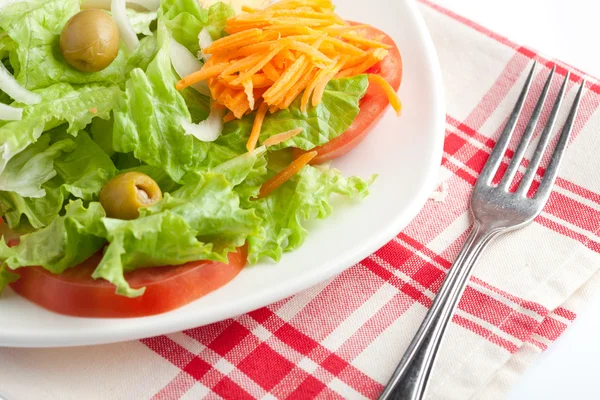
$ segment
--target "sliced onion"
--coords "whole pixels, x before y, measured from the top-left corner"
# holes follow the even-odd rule
[[[26,104],[38,104],[41,100],[41,96],[28,90],[21,86],[10,72],[6,69],[4,65],[0,61],[0,89],[13,99],[16,101]]]
[[[10,121],[21,120],[22,118],[23,109],[10,106],[0,103],[0,120]]]
[[[191,74],[201,69],[203,65],[187,48],[171,38],[170,45],[170,57],[173,66],[178,75],[182,78]],[[200,93],[210,97],[210,92],[206,81],[201,81],[191,86]]]
[[[209,116],[206,120],[199,122],[198,124],[194,124],[186,120],[182,120],[181,124],[187,134],[192,135],[198,139],[205,142],[211,142],[217,139],[220,135],[222,131],[224,123],[223,124],[223,119],[225,112],[224,108],[211,105],[211,108]]]
[[[201,55],[202,57],[205,62],[209,60],[211,56],[211,54],[207,54],[203,52],[203,48],[204,49],[212,45],[213,41],[213,40],[210,34],[207,29],[208,28],[203,28],[200,32],[198,36],[199,42],[199,46],[201,50]]]
[[[112,0],[111,5],[111,12],[114,19],[117,25],[120,35],[129,51],[135,50],[139,45],[139,41],[135,32],[129,20],[126,10],[126,5],[125,0]]]
[[[127,6],[138,11],[146,10],[150,11],[154,11],[158,9],[160,5],[160,0],[126,0]],[[111,0],[85,0],[80,8],[84,9],[95,8],[100,9],[111,10]]]

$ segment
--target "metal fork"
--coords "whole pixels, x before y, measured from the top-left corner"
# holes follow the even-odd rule
[[[555,66],[551,71],[507,170],[498,185],[491,184],[501,163],[526,99],[534,74],[535,67],[534,63],[512,112],[475,185],[470,205],[474,222],[471,232],[457,258],[451,267],[425,318],[382,394],[380,400],[390,399],[413,400],[422,399],[445,331],[469,279],[473,267],[483,251],[492,240],[504,233],[524,227],[540,214],[550,195],[577,113],[585,82],[580,86],[544,175],[538,188],[532,198],[528,198],[528,193],[548,144],[559,111],[569,78],[567,73],[528,167],[516,191],[512,194],[509,189],[537,126],[555,71]]]

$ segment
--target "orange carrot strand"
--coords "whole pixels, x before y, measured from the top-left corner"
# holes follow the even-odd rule
[[[265,140],[262,144],[268,147],[279,144],[296,136],[304,130],[302,127],[300,127],[288,131],[276,134],[272,136]]]
[[[255,118],[250,136],[247,143],[246,147],[249,152],[253,151],[256,147],[260,134],[260,133],[265,116],[268,110],[268,104],[263,102],[259,107]]]
[[[266,197],[277,188],[286,182],[302,168],[306,165],[318,154],[317,151],[311,151],[300,156],[294,160],[286,167],[262,185],[259,192],[258,199]]]
[[[389,102],[392,107],[396,112],[398,116],[400,116],[402,107],[401,103],[398,97],[396,92],[390,84],[382,76],[375,74],[368,74],[368,79],[370,83],[374,83],[380,86],[383,90],[388,98]]]

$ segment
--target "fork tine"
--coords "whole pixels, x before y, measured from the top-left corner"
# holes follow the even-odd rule
[[[508,120],[481,173],[477,183],[488,185],[490,184],[501,162],[510,140],[529,90],[532,80],[536,64],[535,60],[529,73],[523,88]]]
[[[529,165],[521,182],[516,192],[520,196],[526,197],[529,189],[534,179],[546,148],[549,142],[552,131],[558,115],[570,76],[570,72],[567,73],[557,96],[549,117],[543,130],[540,136],[540,138]]]
[[[547,168],[534,198],[545,203],[550,194],[553,185],[556,179],[561,161],[569,139],[578,110],[584,87],[586,82],[583,80],[575,98],[555,149],[549,164]]]
[[[513,158],[510,163],[499,186],[506,190],[508,190],[513,179],[519,167],[537,126],[554,74],[557,66],[553,66],[553,67],[549,74],[534,110],[527,124],[526,128],[514,154]]]

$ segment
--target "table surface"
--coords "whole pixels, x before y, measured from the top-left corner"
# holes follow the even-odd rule
[[[572,65],[595,77],[600,77],[600,53],[595,45],[600,37],[600,25],[597,20],[600,10],[600,2],[596,0],[516,0],[490,1],[470,0],[436,0],[439,4],[484,26],[516,42],[533,48],[547,55]],[[579,315],[574,323],[554,345],[537,359],[511,391],[508,400],[543,399],[548,400],[569,398],[576,399],[600,399],[600,387],[597,382],[597,361],[600,357],[600,343],[597,339],[597,334],[600,330],[600,295],[597,295]]]

